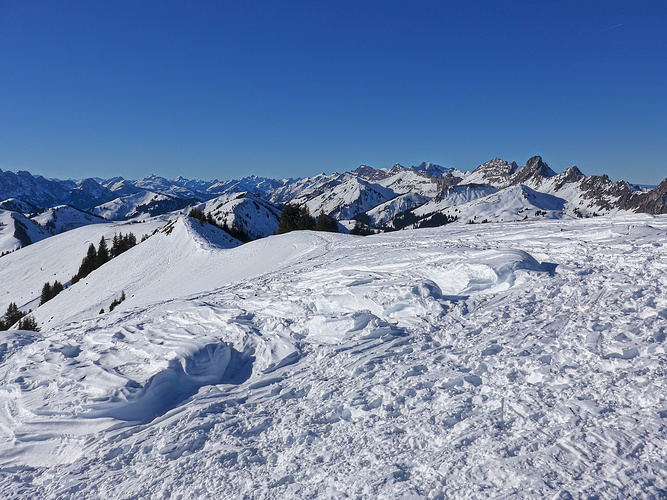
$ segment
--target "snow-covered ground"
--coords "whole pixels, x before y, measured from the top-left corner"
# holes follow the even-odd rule
[[[654,498],[667,496],[667,217],[637,216],[449,226],[364,237],[307,232],[275,236],[232,248],[186,219],[178,219],[170,232],[159,233],[99,269],[46,304],[35,313],[40,322],[55,317],[41,332],[0,332],[0,491],[10,498],[266,498],[341,497],[420,498]],[[105,283],[131,283],[133,273],[149,268],[164,279],[135,289],[115,311],[102,314],[84,305],[83,288],[100,297]],[[44,241],[12,254],[38,248]],[[167,257],[176,248],[179,258]]]

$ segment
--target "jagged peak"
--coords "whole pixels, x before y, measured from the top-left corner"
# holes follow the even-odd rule
[[[574,166],[568,167],[561,175],[565,174],[566,175],[573,175],[579,178],[581,178],[585,177],[585,176],[576,165]]]

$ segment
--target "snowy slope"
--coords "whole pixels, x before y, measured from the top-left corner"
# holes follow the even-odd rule
[[[381,226],[388,222],[401,213],[421,205],[429,201],[428,197],[417,194],[407,193],[396,197],[371,209],[366,212],[369,218],[370,223],[374,226]]]
[[[136,193],[120,197],[108,202],[95,207],[93,211],[96,215],[111,220],[118,220],[127,219],[140,216],[144,218],[150,218],[152,214],[148,213],[147,207],[163,204],[167,205],[176,199],[171,196],[149,191],[141,191]],[[183,207],[173,206],[161,213],[163,213]]]
[[[253,239],[265,237],[274,234],[278,228],[281,210],[275,205],[252,193],[244,192],[240,193],[231,193],[217,197],[204,203],[197,205],[196,208],[211,214],[218,223],[222,224],[226,223],[231,229],[234,225],[242,229]]]
[[[181,217],[169,222],[161,231],[102,266],[35,311],[35,317],[46,329],[65,322],[97,317],[101,309],[108,309],[110,303],[124,291],[128,298],[119,306],[119,310],[153,303],[209,289],[218,282],[219,268],[230,265],[226,260],[212,260],[210,256],[219,254],[210,250],[235,247],[241,244],[225,232],[208,224],[201,224],[198,220],[187,217]]]
[[[9,252],[41,240],[50,236],[49,232],[30,219],[18,212],[0,209],[0,253],[5,252]]]
[[[0,313],[4,313],[10,302],[16,302],[19,307],[25,310],[34,309],[38,306],[42,286],[47,282],[52,283],[57,280],[66,285],[77,271],[91,243],[97,247],[102,237],[110,241],[115,233],[134,233],[139,242],[144,234],[149,234],[166,223],[162,220],[158,219],[139,224],[122,223],[89,225],[53,236],[44,231],[43,240],[0,258]],[[29,222],[40,228],[34,222]]]
[[[459,189],[449,190],[440,202],[432,201],[414,210],[414,212],[420,219],[429,217],[436,213],[441,213],[458,218],[458,222],[466,223],[470,221],[480,222],[484,220],[491,222],[514,221],[538,217],[561,218],[565,215],[564,209],[566,201],[561,198],[536,191],[524,185],[517,185],[505,189],[497,190],[488,186],[476,189]],[[492,193],[485,196],[478,196],[490,191]],[[450,201],[459,201],[454,205]],[[465,202],[466,197],[472,201]]]
[[[52,234],[56,234],[74,229],[85,225],[107,223],[108,221],[99,217],[66,205],[61,205],[46,210],[31,219],[44,228]]]
[[[27,203],[15,198],[10,198],[0,202],[0,209],[11,211],[19,212],[25,215],[37,212],[40,210],[37,207],[31,204]]]
[[[61,309],[79,308],[72,322],[62,321],[41,332],[3,332],[0,366],[0,489],[10,497],[69,498],[371,497],[376,498],[660,498],[666,493],[667,402],[665,364],[667,360],[667,218],[628,215],[624,217],[477,225],[451,225],[436,229],[398,232],[364,238],[333,234],[295,233],[262,239],[233,249],[222,249],[184,219],[129,251],[125,265],[100,269],[56,298]],[[113,270],[125,287],[134,274],[130,262],[153,277],[114,311],[92,317],[75,288],[89,286],[91,296],[99,295]],[[144,265],[150,251],[167,253]]]
[[[322,185],[315,191],[300,195],[291,202],[307,206],[311,214],[317,215],[323,212],[337,219],[349,219],[393,198],[396,195],[392,191],[377,184],[372,184],[351,175],[346,175],[344,180],[336,182],[335,185]]]

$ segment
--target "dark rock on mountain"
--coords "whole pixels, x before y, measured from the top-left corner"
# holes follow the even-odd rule
[[[556,173],[544,162],[540,156],[534,156],[528,160],[527,164],[516,173],[512,179],[512,185],[521,184],[526,182],[531,179],[535,185],[540,185],[545,178],[550,178],[556,176]]]

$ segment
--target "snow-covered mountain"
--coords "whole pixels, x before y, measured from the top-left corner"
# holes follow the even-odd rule
[[[216,215],[219,221],[245,226],[255,236],[271,234],[275,224],[274,217],[286,203],[306,206],[313,216],[323,212],[334,217],[345,227],[354,227],[353,218],[367,222],[377,229],[413,228],[426,224],[442,224],[456,218],[456,222],[514,220],[537,217],[557,218],[568,217],[576,218],[607,214],[644,212],[655,214],[667,212],[667,183],[648,190],[623,181],[613,182],[606,176],[585,176],[575,165],[557,174],[538,155],[529,159],[524,166],[495,158],[468,172],[424,162],[418,166],[406,167],[397,164],[385,170],[363,165],[352,171],[297,179],[274,179],[252,176],[228,181],[187,179],[183,177],[172,179],[151,175],[142,179],[131,180],[115,177],[107,180],[87,179],[78,182],[49,180],[23,172],[0,172],[0,194],[42,208],[52,207],[64,203],[84,209],[111,220],[140,219],[179,211],[187,207],[199,206],[209,212],[226,200],[252,199],[254,211],[241,214],[243,208],[226,208]],[[270,222],[258,225],[250,219],[259,210]],[[530,201],[539,198],[544,207]]]
[[[667,288],[663,287],[667,258],[666,216],[633,215],[449,226],[360,237],[332,233],[294,232],[239,245],[214,227],[187,217],[122,225],[92,224],[46,239],[0,258],[1,307],[12,301],[32,307],[42,331],[0,331],[0,490],[9,498],[326,498],[352,496],[379,498],[661,498],[667,490],[664,461],[666,441]],[[102,266],[43,305],[35,306],[43,282],[58,279],[64,283],[76,270],[89,244],[128,230],[152,236]],[[542,208],[554,197],[519,183],[505,191]],[[111,312],[108,305],[124,293],[125,299]],[[508,197],[497,187],[488,196]]]
[[[0,209],[0,253],[6,253],[26,246],[51,236],[50,232],[38,224],[21,213],[14,211]]]
[[[133,194],[126,195],[115,199],[111,201],[97,206],[93,209],[93,213],[108,220],[143,219],[179,210],[196,202],[196,200],[179,198],[169,195],[148,191],[141,190]]]
[[[62,205],[48,209],[33,217],[31,219],[52,234],[56,234],[71,230],[86,225],[104,223],[108,221],[100,217],[77,209],[67,205]]]
[[[212,216],[219,225],[226,225],[230,228],[236,228],[243,231],[252,239],[262,238],[273,234],[277,231],[280,218],[281,208],[267,201],[257,194],[246,192],[223,195],[200,204],[195,207]]]
[[[66,202],[70,192],[76,188],[76,183],[69,181],[59,181],[46,179],[41,176],[34,176],[26,171],[13,172],[0,170],[0,199],[5,199],[14,198],[31,204],[40,208],[46,208],[64,203]]]

